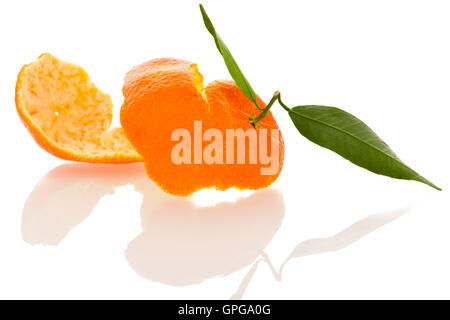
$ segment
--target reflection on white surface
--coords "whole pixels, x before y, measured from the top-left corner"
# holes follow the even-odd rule
[[[126,252],[126,256],[131,266],[139,275],[150,280],[178,286],[198,283],[210,277],[229,274],[249,265],[258,258],[264,248],[269,244],[280,225],[284,215],[284,203],[281,194],[273,189],[267,189],[256,192],[246,198],[240,199],[233,203],[219,203],[212,207],[200,207],[188,198],[173,198],[155,207],[145,191],[138,189],[144,196],[141,212],[143,232],[130,243]]]
[[[202,207],[195,202],[205,203],[202,194],[189,198],[179,198],[167,195],[148,179],[142,165],[107,165],[67,164],[55,168],[40,180],[28,198],[23,210],[22,227],[23,240],[31,244],[57,245],[68,234],[71,229],[86,219],[104,195],[113,193],[115,188],[128,184],[134,185],[135,189],[143,195],[141,214],[143,232],[130,243],[126,251],[126,257],[130,265],[138,274],[147,279],[177,286],[197,283],[214,276],[229,274],[251,264],[269,243],[278,229],[284,216],[284,202],[281,193],[271,188],[254,192],[248,197],[239,199],[235,202],[220,202],[214,206]],[[203,194],[211,196],[211,191]]]
[[[273,266],[267,254],[263,253],[261,259],[257,260],[247,273],[236,292],[230,299],[241,299],[250,283],[259,263],[265,260],[276,280],[281,281],[283,269],[291,259],[317,254],[337,251],[345,248],[356,242],[365,236],[379,228],[395,220],[404,214],[409,208],[405,208],[388,212],[371,215],[355,223],[338,233],[328,238],[323,238],[306,240],[298,244],[282,264],[278,272]]]
[[[368,234],[402,216],[408,209],[403,209],[371,215],[328,238],[305,240],[298,244],[277,270],[272,264],[268,255],[263,251],[273,238],[284,217],[284,201],[280,192],[270,188],[254,192],[245,198],[241,198],[234,202],[220,202],[213,206],[202,207],[197,203],[206,204],[215,203],[213,191],[204,192],[188,198],[178,198],[166,194],[147,178],[142,165],[109,165],[65,164],[54,169],[41,179],[29,196],[23,209],[22,228],[23,239],[30,244],[56,245],[77,225],[87,218],[104,195],[114,193],[115,188],[129,184],[134,185],[136,191],[143,195],[141,210],[142,232],[129,243],[125,256],[132,269],[143,278],[170,285],[179,286],[194,284],[215,276],[223,276],[251,265],[232,298],[241,299],[250,284],[259,264],[266,263],[270,269],[275,279],[281,281],[283,271],[291,259],[322,253],[338,251],[356,242]],[[220,194],[219,199],[228,199],[229,195]]]
[[[147,180],[142,165],[102,165],[80,164],[64,164],[53,169],[40,180],[29,196],[24,206],[22,220],[22,236],[25,241],[31,244],[58,245],[68,232],[74,227],[86,219],[104,195],[113,193],[115,188],[130,183],[140,184]]]

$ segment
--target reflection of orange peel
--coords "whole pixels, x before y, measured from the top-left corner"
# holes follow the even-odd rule
[[[101,92],[90,80],[88,74],[79,66],[61,61],[47,53],[42,55],[35,61],[23,67],[18,76],[15,97],[16,107],[20,117],[35,140],[43,149],[60,158],[69,160],[98,163],[125,163],[142,161],[141,157],[130,144],[124,134],[122,128],[114,128],[109,130],[112,118],[112,104],[110,96]]]

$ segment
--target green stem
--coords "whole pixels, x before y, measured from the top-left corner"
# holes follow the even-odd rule
[[[261,119],[265,117],[276,100],[279,99],[280,94],[279,91],[276,91],[273,95],[272,99],[270,101],[267,106],[263,109],[258,107],[258,109],[263,110],[258,116],[249,118],[251,124],[252,123],[257,129],[258,127],[258,123]]]
[[[278,94],[278,101],[280,104],[287,112],[290,112],[293,111],[282,102],[280,94]]]
[[[260,107],[257,102],[255,102],[255,106],[260,110],[262,111],[265,109],[261,107]]]

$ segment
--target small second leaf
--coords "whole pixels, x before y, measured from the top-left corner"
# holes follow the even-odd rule
[[[213,37],[217,47],[223,58],[229,72],[236,84],[240,89],[255,105],[259,107],[256,99],[256,95],[254,91],[248,81],[243,74],[229,50],[218,34],[216,33],[215,29],[202,5],[200,5],[201,12],[205,26],[210,33]]]

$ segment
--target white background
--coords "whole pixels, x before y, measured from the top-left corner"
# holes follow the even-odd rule
[[[258,94],[267,101],[275,90],[280,90],[287,105],[318,104],[338,106],[358,116],[376,131],[408,165],[444,189],[441,193],[417,182],[401,181],[374,175],[301,137],[281,107],[272,108],[286,142],[285,164],[281,175],[271,188],[257,193],[202,191],[185,200],[165,195],[147,179],[140,166],[79,165],[58,159],[40,149],[23,126],[14,107],[14,86],[19,69],[45,52],[82,66],[101,90],[112,95],[117,116],[122,101],[121,88],[124,74],[135,65],[157,57],[176,57],[196,62],[207,83],[215,79],[230,78],[212,39],[204,27],[196,1],[1,1],[0,8],[1,51],[0,68],[1,125],[0,298],[128,298],[161,299],[235,298],[254,299],[349,298],[450,298],[449,122],[450,114],[450,4],[444,1],[203,1],[207,12]],[[280,267],[294,250],[294,256],[285,263],[281,278]]]

